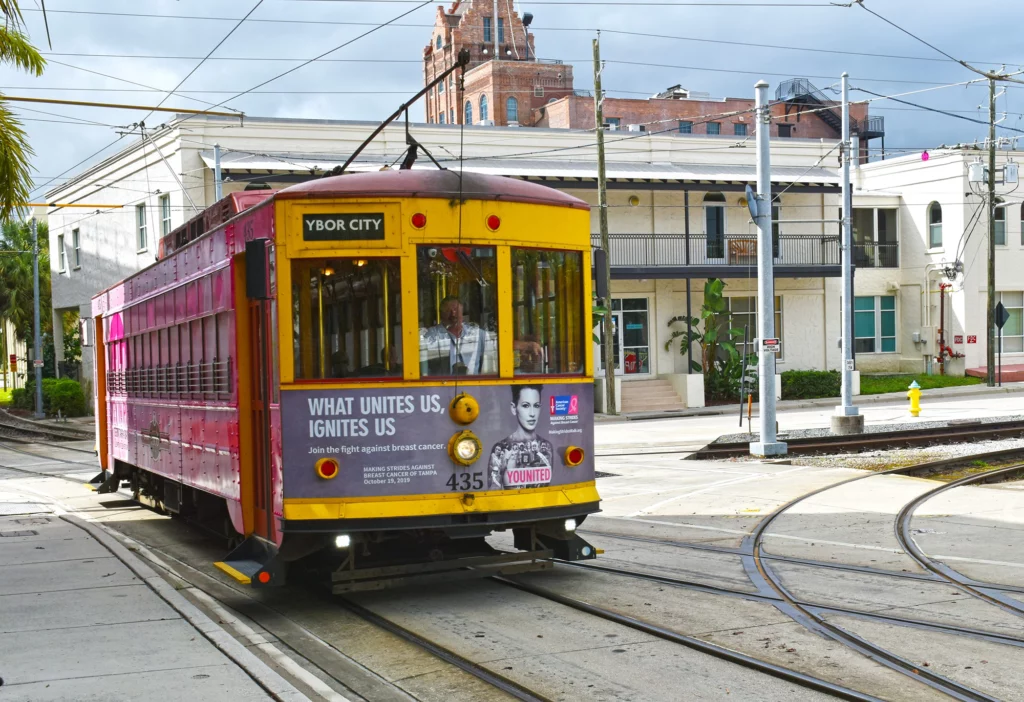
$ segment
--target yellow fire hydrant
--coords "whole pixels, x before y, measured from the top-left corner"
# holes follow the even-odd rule
[[[910,412],[912,416],[917,417],[919,416],[921,411],[920,400],[922,392],[919,385],[915,380],[910,384],[908,391],[907,396],[910,401]]]

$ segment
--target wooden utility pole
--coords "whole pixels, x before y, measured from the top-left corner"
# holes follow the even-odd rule
[[[996,80],[990,73],[989,78],[990,97],[989,116],[989,164],[987,181],[988,229],[987,288],[987,300],[986,323],[987,327],[986,344],[986,382],[988,387],[995,387],[995,368],[996,346],[995,319],[996,294],[995,289],[995,216],[996,126]]]
[[[593,42],[595,121],[598,155],[598,197],[601,246],[605,253],[603,270],[595,271],[596,275],[603,276],[608,294],[605,305],[607,311],[603,318],[602,335],[604,358],[606,413],[613,415],[617,414],[615,383],[615,366],[613,340],[614,333],[610,290],[611,284],[611,262],[608,223],[607,194],[603,115],[603,94],[601,84],[600,33]]]

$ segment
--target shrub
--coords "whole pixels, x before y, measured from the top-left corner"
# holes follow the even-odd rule
[[[841,376],[838,370],[826,371],[807,371],[794,370],[781,373],[782,383],[782,399],[801,399],[839,397],[841,390]]]
[[[71,379],[65,379],[43,378],[43,411],[49,416],[55,416],[60,412],[63,416],[70,417],[84,416],[87,412],[86,402],[84,393],[79,382]],[[34,380],[27,382],[26,387],[13,390],[13,406],[18,409],[31,410],[35,409],[35,385]]]

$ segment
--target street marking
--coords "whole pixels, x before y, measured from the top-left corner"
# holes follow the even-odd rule
[[[958,561],[989,565],[995,565],[1016,568],[1024,568],[1024,563],[999,561],[995,560],[980,559],[967,557],[961,557],[946,555],[931,555],[932,558],[944,561]]]
[[[328,702],[352,702],[348,698],[340,694],[319,678],[301,666],[275,646],[267,642],[266,638],[238,619],[206,593],[196,588],[187,588],[187,592],[201,600],[217,615],[221,622],[229,625],[248,642],[269,656],[279,665]]]

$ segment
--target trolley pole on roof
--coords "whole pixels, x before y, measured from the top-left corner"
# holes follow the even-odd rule
[[[759,441],[750,443],[750,454],[760,457],[787,455],[787,443],[777,441],[775,385],[776,357],[780,350],[779,339],[775,337],[774,318],[774,284],[771,191],[770,146],[771,108],[768,102],[768,83],[762,79],[756,85],[756,102],[757,194],[747,201],[759,231],[757,248],[758,266],[758,314],[759,420]]]
[[[614,334],[610,288],[611,276],[611,266],[608,224],[607,195],[603,116],[603,98],[601,78],[600,39],[599,35],[593,40],[595,118],[598,158],[598,194],[601,247],[605,253],[603,270],[595,270],[595,275],[603,277],[604,287],[608,292],[608,297],[605,301],[606,312],[602,320],[602,344],[604,352],[605,393],[605,410],[607,414],[618,415],[616,398],[615,377],[615,365],[613,339]]]
[[[219,144],[214,144],[214,158],[215,162],[214,166],[215,186],[215,201],[218,202],[223,198],[222,187],[221,156],[221,152]]]
[[[39,267],[39,247],[37,225],[35,216],[31,220],[31,230],[33,238],[33,273],[34,295],[34,344],[33,361],[35,380],[35,418],[40,419],[45,417],[43,409],[41,339],[40,318],[40,290]]]
[[[854,306],[852,212],[850,173],[851,159],[860,157],[852,152],[850,120],[848,75],[845,71],[842,75],[842,220],[841,224],[842,318],[841,343],[842,362],[841,375],[841,402],[831,419],[832,433],[841,435],[863,433],[864,417],[853,403],[853,376],[854,366],[853,343],[853,310]]]

